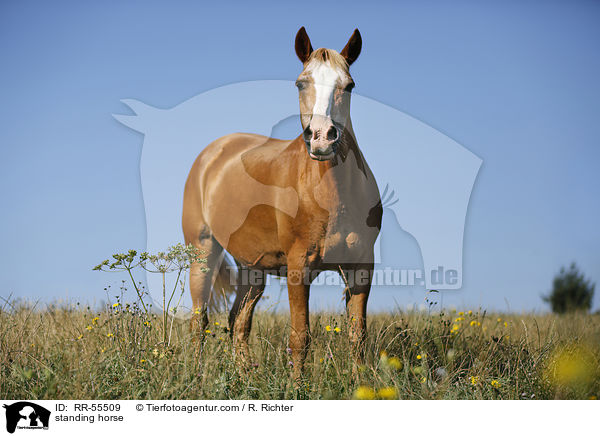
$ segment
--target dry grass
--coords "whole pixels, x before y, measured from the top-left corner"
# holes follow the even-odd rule
[[[289,319],[287,315],[259,312],[255,317],[251,342],[254,364],[243,369],[236,360],[226,328],[226,314],[216,314],[200,354],[198,343],[191,339],[187,321],[177,320],[169,328],[170,343],[164,345],[160,314],[148,322],[135,307],[109,306],[99,312],[76,305],[69,307],[48,307],[42,310],[21,305],[5,307],[0,313],[0,397],[35,399],[337,399],[362,398],[441,399],[517,399],[590,398],[600,394],[600,316],[580,314],[563,316],[547,315],[494,315],[482,313],[435,313],[411,312],[370,315],[366,364],[358,366],[349,356],[345,317],[341,314],[319,313],[311,316],[312,342],[307,364],[304,388],[296,389],[290,379],[287,339],[289,332]]]

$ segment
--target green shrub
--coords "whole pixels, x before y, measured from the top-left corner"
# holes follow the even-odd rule
[[[574,262],[567,271],[563,266],[559,274],[554,277],[553,284],[553,289],[549,295],[543,296],[543,300],[551,305],[552,311],[559,314],[568,312],[579,311],[587,311],[591,308],[595,285],[588,280],[585,279],[584,274],[580,273]]]

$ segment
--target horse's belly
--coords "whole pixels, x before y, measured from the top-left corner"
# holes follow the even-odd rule
[[[286,264],[287,260],[278,240],[277,231],[276,211],[273,207],[265,205],[260,205],[252,208],[241,226],[231,234],[226,250],[237,260],[247,266],[263,269],[268,268],[278,268]]]

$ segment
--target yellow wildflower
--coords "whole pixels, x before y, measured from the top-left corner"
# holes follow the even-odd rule
[[[479,376],[471,376],[470,379],[471,384],[474,386],[478,384],[479,382]]]
[[[387,366],[388,362],[388,353],[384,351],[383,350],[380,354],[380,362],[383,366]]]
[[[211,334],[211,330],[208,329],[206,330],[205,331],[206,334]]]
[[[200,314],[200,310],[201,309],[197,308],[194,310],[194,314]]]
[[[473,311],[472,313],[472,310],[469,310],[468,313],[468,315],[472,315]]]
[[[421,353],[423,354],[419,354],[415,357],[419,360],[420,360],[427,357],[426,354],[427,353]]]
[[[116,302],[118,303],[115,303],[111,306],[114,308],[116,308],[120,306],[120,303]]]
[[[399,398],[398,397],[397,391],[395,387],[389,386],[391,387],[386,387],[382,388],[377,391],[377,397],[381,399],[387,400],[391,400]]]
[[[33,343],[31,343],[31,347],[35,347],[35,344]]]
[[[152,324],[148,321],[145,321],[144,324],[145,326],[150,327],[151,325]]]
[[[481,323],[475,320],[474,320],[470,322],[470,326],[480,326],[481,324]]]
[[[339,327],[335,327],[334,330],[337,334],[338,333],[342,331],[341,330]]]
[[[389,359],[388,360],[387,364],[388,362],[389,367],[393,369],[398,370],[402,369],[403,364],[401,360],[397,357],[393,357]]]
[[[93,327],[89,325],[85,328],[89,331],[90,331],[94,328]]]
[[[555,385],[560,386],[564,386],[579,389],[588,388],[600,375],[600,370],[597,366],[597,361],[592,350],[580,345],[571,345],[560,349],[556,350],[550,358],[549,363],[545,371],[549,380]]]
[[[330,325],[326,325],[325,328],[326,331],[329,332],[333,329],[332,328]]]
[[[80,334],[77,338],[77,340],[81,340],[83,338],[83,334]]]
[[[97,324],[98,320],[99,322],[99,317],[94,317],[92,320],[92,324],[95,324],[93,325]]]
[[[460,312],[457,314],[461,317],[464,316],[464,312],[460,311],[462,312]]]
[[[104,353],[105,352],[105,348],[102,348],[101,351],[101,353]]]
[[[427,380],[426,377],[422,377],[420,381],[422,384],[426,383]]]
[[[507,323],[505,320],[504,325],[504,327],[507,327]]]
[[[364,386],[359,386],[354,393],[353,398],[359,400],[371,400],[375,399],[375,391],[370,387],[366,386],[362,385]]]
[[[500,386],[500,384],[497,379],[496,381],[495,379],[490,382],[491,386],[495,388],[499,388]]]
[[[498,323],[502,322],[502,318],[498,317],[497,320]]]
[[[145,359],[141,359],[140,362],[140,363],[144,363],[147,361]]]
[[[221,324],[217,321],[215,321],[214,324],[215,326],[219,326]]]
[[[458,317],[454,320],[455,324],[456,322],[460,322],[464,320],[464,317]]]
[[[111,338],[115,336],[111,333],[108,333],[107,336],[109,338]]]

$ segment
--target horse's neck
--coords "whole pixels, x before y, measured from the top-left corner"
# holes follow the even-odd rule
[[[331,212],[338,209],[345,208],[348,204],[361,200],[355,196],[364,190],[358,189],[358,184],[367,183],[367,166],[356,140],[350,122],[346,127],[340,142],[340,147],[336,157],[329,161],[319,162],[311,159],[305,149],[302,154],[304,161],[299,179],[304,185],[304,189],[308,189],[320,207]],[[304,140],[301,145],[304,147]]]
[[[361,182],[365,178],[361,177],[357,177],[357,173],[362,173],[365,177],[367,173],[367,166],[363,155],[359,148],[353,129],[351,121],[349,119],[340,139],[339,149],[336,157],[331,161],[331,169],[335,179],[335,182],[339,184],[341,188],[346,187],[351,188],[353,184]]]

